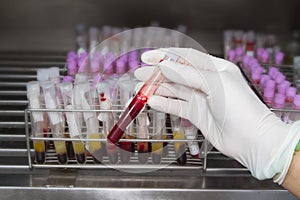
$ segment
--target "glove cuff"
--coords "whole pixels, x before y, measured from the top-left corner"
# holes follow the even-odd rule
[[[274,168],[278,168],[279,167],[275,165],[282,165],[281,168],[280,172],[276,174],[273,178],[273,182],[278,183],[280,186],[283,182],[289,169],[290,165],[294,155],[295,149],[300,139],[300,121],[296,121],[292,126],[290,130],[286,139],[280,149],[280,151],[274,159],[270,167]]]

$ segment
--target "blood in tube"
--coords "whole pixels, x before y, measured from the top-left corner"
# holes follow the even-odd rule
[[[121,115],[119,121],[114,126],[110,132],[107,138],[110,142],[116,144],[122,136],[124,133],[129,124],[136,118],[143,109],[147,102],[149,97],[153,94],[159,85],[163,80],[164,78],[161,73],[159,69],[157,69],[150,78],[143,86],[139,91],[135,97],[133,99],[129,105]]]

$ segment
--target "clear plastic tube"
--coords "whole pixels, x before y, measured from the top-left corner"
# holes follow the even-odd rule
[[[45,108],[45,102],[43,90],[42,91],[41,85],[50,79],[49,76],[48,69],[38,69],[37,72],[37,79],[39,83],[40,87],[40,108]],[[45,139],[46,138],[50,136],[49,131],[49,121],[48,116],[46,112],[43,112],[43,119],[44,119],[42,123],[44,135]],[[46,149],[48,149],[51,142],[52,141],[45,141],[46,145]]]
[[[166,131],[165,128],[166,118],[166,114],[161,112],[155,112],[153,115],[153,133],[152,138],[155,139],[162,139],[163,136]],[[161,162],[163,150],[163,142],[152,142],[151,146],[152,154],[152,162],[155,164],[160,164]]]
[[[38,82],[36,81],[32,81],[27,83],[27,97],[29,101],[29,104],[30,108],[37,109],[41,108],[40,103],[40,87]],[[36,137],[43,137],[43,125],[44,117],[42,113],[40,112],[32,112],[31,115],[31,123],[32,135]],[[35,153],[35,159],[38,164],[42,164],[45,163],[45,150],[46,152],[45,145],[45,141],[43,140],[34,140],[33,142]]]
[[[107,110],[111,110],[112,108],[112,104],[109,95],[110,94],[108,86],[109,85],[104,82],[97,84],[97,90],[99,94],[100,98],[100,109]],[[106,137],[109,132],[113,126],[114,121],[114,117],[112,113],[110,112],[103,112],[99,114],[98,118],[101,122],[102,120],[103,128],[103,133]],[[118,157],[117,146],[114,144],[107,141],[106,143],[106,147],[107,153],[110,163],[114,164],[118,162]]]
[[[65,136],[64,132],[65,128],[64,125],[64,121],[62,113],[58,112],[47,112],[48,116],[50,120],[50,124],[51,130],[53,137],[60,138],[64,138]],[[42,86],[45,100],[46,108],[51,109],[56,109],[58,105],[57,99],[56,97],[55,86],[53,82],[45,82]],[[67,153],[65,141],[54,141],[54,144],[59,163],[64,164],[68,161],[67,157]]]
[[[149,137],[149,132],[148,128],[149,124],[149,121],[147,113],[141,113],[137,118],[138,123],[137,130],[137,138],[142,139],[148,139]],[[138,158],[139,162],[142,164],[143,164],[147,163],[149,155],[149,146],[148,142],[137,142]]]
[[[76,139],[80,138],[81,125],[78,121],[78,118],[75,112],[66,112],[67,123],[68,125],[70,134],[69,134],[71,138],[76,138]],[[73,103],[73,87],[72,83],[68,82],[66,82],[61,84],[61,89],[65,110],[70,110],[74,109]],[[85,163],[86,161],[85,151],[83,142],[79,141],[72,141],[72,145],[75,156],[78,163],[81,164]]]
[[[96,116],[96,112],[83,112],[83,116],[86,126],[86,130],[88,140],[89,139],[100,139],[99,126]],[[91,110],[92,99],[91,98],[90,87],[89,83],[82,83],[80,84],[79,85],[79,93],[81,98],[82,108],[86,110]],[[103,161],[102,160],[104,155],[103,148],[100,142],[101,141],[91,141],[87,142],[87,148],[92,155],[94,159],[94,161],[98,163]]]
[[[174,115],[171,115],[171,123],[173,134],[173,139],[177,140],[175,139],[181,140],[185,139],[184,130],[183,132],[183,127],[181,126],[181,122],[180,118]],[[177,158],[177,163],[180,165],[185,165],[187,161],[186,151],[186,147],[184,142],[174,142],[176,158]]]
[[[185,134],[186,139],[190,140],[192,140],[188,142],[188,148],[189,146],[190,153],[193,158],[198,158],[200,153],[199,146],[197,141],[195,141],[197,138],[197,134],[198,130],[196,126],[195,126],[188,120],[182,118],[181,121],[182,126]]]

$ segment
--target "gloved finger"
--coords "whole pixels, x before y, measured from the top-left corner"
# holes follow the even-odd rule
[[[177,98],[183,100],[188,101],[190,100],[192,95],[194,95],[194,93],[201,93],[201,91],[193,89],[194,88],[186,87],[186,86],[174,83],[162,83],[157,89],[155,92],[155,95],[159,95],[161,96],[173,98]]]
[[[177,99],[173,99],[155,95],[151,97],[150,97],[148,101],[148,105],[154,109],[159,111],[171,114],[182,117],[187,119],[188,117],[186,111],[188,107],[188,102],[181,100]]]
[[[157,67],[153,66],[144,66],[146,67],[137,68],[139,69],[135,70],[134,75],[138,80],[146,82],[144,81],[146,81],[150,78],[154,71]]]
[[[175,98],[183,100],[188,101],[190,100],[193,93],[201,93],[201,91],[181,85],[174,83],[168,82],[170,83],[162,83],[156,90],[154,94],[160,96],[166,97]],[[138,92],[141,88],[143,86],[144,82],[138,82],[135,87],[135,91]]]
[[[219,126],[217,122],[212,115],[205,96],[203,95],[193,95],[191,101],[187,102],[183,100],[168,98],[154,95],[149,99],[148,103],[153,109],[157,110],[184,118],[189,120],[200,129],[204,136],[210,140],[214,145],[218,143],[220,136]]]
[[[198,89],[209,95],[216,83],[221,83],[220,79],[219,74],[218,72],[204,70],[196,69],[194,67],[182,65],[175,62],[169,61],[164,61],[159,64],[159,66],[163,74],[166,78],[172,82],[187,86],[193,88]]]

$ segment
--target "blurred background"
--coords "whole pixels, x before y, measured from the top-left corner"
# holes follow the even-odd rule
[[[187,26],[187,33],[201,44],[211,53],[218,55],[223,55],[223,30],[230,29],[252,30],[259,32],[275,34],[277,42],[285,49],[288,42],[292,40],[293,31],[300,29],[300,12],[296,12],[300,9],[300,0],[267,0],[263,1],[257,0],[230,0],[226,1],[218,0],[187,0],[183,1],[177,0],[167,0],[163,1],[159,0],[146,1],[130,0],[123,1],[117,0],[90,0],[86,1],[80,0],[54,0],[50,1],[28,0],[24,1],[10,0],[5,0],[0,2],[0,50],[66,51],[71,50],[76,48],[75,37],[75,26],[80,23],[84,24],[88,27],[93,26],[101,27],[106,25],[130,28],[148,26],[152,23],[167,28],[175,28],[181,24]]]

